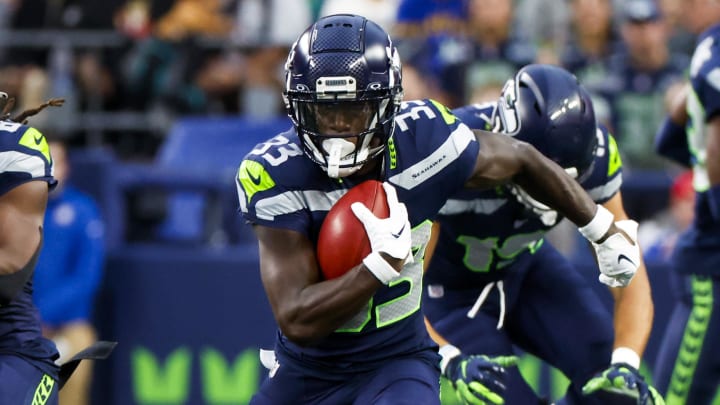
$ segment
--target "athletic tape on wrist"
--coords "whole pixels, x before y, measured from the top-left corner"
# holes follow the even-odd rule
[[[624,363],[629,365],[635,368],[635,369],[639,369],[640,365],[640,358],[638,354],[633,350],[629,348],[625,347],[618,347],[613,351],[611,359],[611,364]]]
[[[445,344],[440,348],[439,353],[442,358],[440,366],[441,366],[441,373],[444,374],[447,366],[450,361],[461,354],[461,351],[456,347],[450,344]]]
[[[371,252],[363,261],[363,263],[368,270],[382,283],[386,285],[400,275],[378,252]]]
[[[592,220],[587,224],[579,228],[580,233],[587,239],[592,242],[595,242],[603,237],[607,232],[614,221],[614,215],[608,210],[601,205],[597,205],[597,210]]]

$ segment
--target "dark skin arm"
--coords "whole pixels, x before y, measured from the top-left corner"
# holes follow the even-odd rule
[[[311,345],[317,340],[330,334],[362,309],[382,285],[364,265],[360,264],[339,278],[322,282],[317,264],[313,245],[307,237],[295,231],[278,229],[262,226],[254,226],[254,230],[259,242],[260,265],[262,281],[276,320],[283,334],[298,345]],[[386,261],[399,271],[403,262],[383,255]]]
[[[477,188],[489,188],[502,184],[513,182],[521,187],[534,198],[556,210],[578,226],[586,225],[591,221],[597,210],[596,204],[575,180],[565,173],[561,167],[543,155],[531,145],[506,135],[482,131],[474,131],[481,147],[472,176],[466,183],[466,187]],[[613,224],[609,233],[617,232]]]
[[[9,275],[21,270],[28,262],[40,244],[41,232],[48,195],[48,184],[43,181],[31,181],[14,188],[0,197],[0,275]]]

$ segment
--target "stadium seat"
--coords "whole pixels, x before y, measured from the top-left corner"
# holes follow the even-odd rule
[[[177,176],[194,175],[205,176],[215,182],[219,181],[227,185],[230,198],[226,196],[224,204],[232,204],[231,215],[223,215],[223,236],[218,237],[230,243],[239,243],[253,239],[249,230],[236,213],[237,203],[235,196],[234,175],[243,157],[257,144],[291,127],[289,118],[282,116],[273,119],[263,120],[246,117],[221,118],[217,117],[190,117],[181,119],[175,123],[160,148],[155,163],[157,167],[170,172],[176,172]],[[217,238],[218,233],[207,229],[205,218],[213,213],[207,207],[205,196],[200,192],[178,192],[168,196],[165,222],[160,225],[157,236],[162,240],[174,242],[195,242],[206,243],[208,236]]]

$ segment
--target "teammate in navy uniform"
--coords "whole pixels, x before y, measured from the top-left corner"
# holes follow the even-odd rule
[[[526,143],[491,132],[474,133],[443,106],[429,99],[402,103],[400,58],[385,30],[361,16],[337,15],[322,18],[308,28],[293,45],[286,63],[285,101],[295,127],[256,146],[240,164],[237,181],[241,213],[252,225],[259,242],[261,277],[279,329],[273,355],[261,357],[271,370],[251,404],[311,404],[435,404],[439,403],[439,359],[436,344],[430,339],[421,314],[422,263],[433,219],[448,198],[465,186],[490,187],[513,180],[531,194],[569,217],[590,240],[601,241],[597,253],[607,260],[601,270],[620,283],[628,283],[638,268],[626,261],[616,262],[619,253],[638,258],[638,246],[613,223],[612,215],[597,205],[562,169]],[[367,179],[381,180],[388,195],[390,218],[378,220],[361,203],[351,206],[366,230],[373,251],[362,262],[337,279],[322,280],[315,255],[318,231],[329,209],[349,188]],[[502,364],[490,363],[486,366],[501,369]]]
[[[0,226],[4,231],[0,232],[0,343],[0,403],[18,405],[45,405],[58,404],[58,368],[54,362],[58,355],[55,345],[49,340],[42,337],[38,312],[32,300],[32,276],[42,241],[42,227],[49,189],[57,184],[52,175],[52,163],[46,139],[39,131],[22,123],[26,118],[48,105],[61,105],[62,101],[54,99],[34,111],[23,113],[19,118],[9,119],[7,114],[13,103],[8,101],[7,93],[0,93],[0,99],[4,108],[0,122]]]
[[[514,184],[489,190],[466,190],[452,197],[441,210],[437,222],[439,237],[427,271],[424,295],[424,310],[433,330],[453,346],[441,348],[445,352],[480,353],[491,356],[513,355],[513,344],[561,369],[572,382],[566,398],[568,403],[607,403],[607,394],[591,394],[606,388],[625,389],[629,396],[649,395],[649,388],[638,373],[640,358],[651,330],[653,307],[645,267],[639,262],[638,272],[629,287],[611,289],[616,301],[614,353],[612,317],[584,277],[542,237],[561,220],[557,212],[535,201]],[[623,225],[629,225],[620,194],[622,165],[614,139],[604,127],[597,125],[589,95],[572,74],[561,68],[548,65],[527,65],[506,83],[500,101],[463,107],[452,111],[469,127],[503,132],[529,143],[567,170],[598,204],[603,204]],[[508,373],[506,404],[538,404],[538,398],[515,368]],[[626,380],[621,387],[612,387],[610,379],[621,375]],[[623,287],[601,275],[600,281],[613,287]],[[582,388],[596,373],[600,374],[582,393]]]
[[[655,377],[669,404],[716,404],[720,397],[720,354],[717,343],[720,332],[720,3],[708,0],[691,0],[683,3],[683,19],[688,31],[699,35],[697,45],[690,64],[690,85],[676,103],[657,138],[656,149],[663,155],[693,168],[693,184],[696,191],[695,218],[689,229],[679,237],[672,259],[672,264],[679,277],[680,296],[664,335],[659,354]]]

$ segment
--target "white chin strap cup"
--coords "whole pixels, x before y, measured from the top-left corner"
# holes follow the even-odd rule
[[[359,167],[340,168],[340,164],[344,157],[354,152],[356,147],[353,143],[341,138],[332,138],[322,141],[322,148],[328,151],[327,162],[327,172],[329,176],[335,178],[348,176],[358,170]]]

